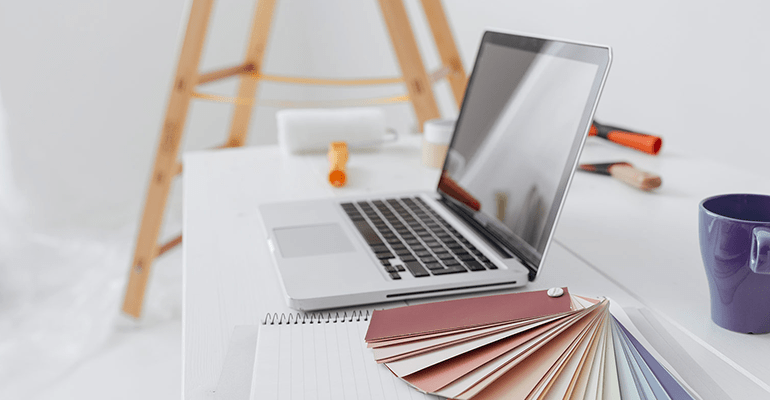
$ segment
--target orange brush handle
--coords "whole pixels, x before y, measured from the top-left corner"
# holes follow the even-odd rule
[[[618,144],[644,152],[649,154],[656,155],[660,151],[662,144],[662,138],[657,136],[650,135],[628,131],[623,129],[606,125],[600,124],[594,121],[589,131],[589,136],[597,136]]]

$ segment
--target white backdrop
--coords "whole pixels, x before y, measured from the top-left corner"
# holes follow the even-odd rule
[[[58,1],[44,0],[33,2],[0,2],[0,87],[8,117],[8,139],[15,178],[40,222],[68,224],[89,221],[118,224],[137,219],[181,40],[178,33],[186,20],[183,0],[116,2],[89,0]],[[664,136],[664,151],[693,153],[761,169],[769,140],[764,115],[769,108],[770,26],[760,20],[770,12],[770,4],[759,0],[721,1],[652,1],[633,3],[604,0],[573,1],[549,0],[534,2],[497,0],[477,1],[445,0],[444,4],[467,69],[471,67],[480,36],[486,26],[612,45],[616,59],[596,118]],[[396,75],[398,71],[375,1],[347,0],[280,0],[267,55],[267,72],[329,76],[367,76]],[[253,7],[252,0],[218,0],[203,61],[203,70],[237,64],[243,55]],[[195,102],[190,114],[186,148],[196,148],[219,143],[227,132],[229,105]],[[348,95],[345,91],[266,84],[262,93],[265,98],[308,99]],[[428,66],[435,66],[438,60],[417,0],[406,1]],[[251,130],[251,144],[275,142],[273,109],[258,108]],[[412,128],[414,118],[409,108],[401,105],[388,108],[393,126]],[[211,92],[231,95],[234,81],[205,88]],[[445,88],[439,87],[443,110],[452,113],[451,103],[444,99]],[[390,87],[375,93],[398,93],[402,89]]]
[[[0,1],[0,90],[6,125],[0,121],[0,330],[5,335],[39,307],[76,308],[48,325],[79,340],[62,358],[85,351],[105,337],[117,308],[157,140],[187,16],[185,0],[150,1],[44,0],[32,1]],[[770,54],[768,50],[770,3],[758,0],[717,1],[703,0],[624,2],[605,0],[479,1],[443,0],[466,69],[470,70],[483,29],[491,27],[612,45],[614,62],[596,119],[664,136],[663,155],[674,157],[689,153],[764,172],[770,140],[765,116],[770,108]],[[279,0],[265,63],[266,72],[331,77],[398,75],[398,69],[375,0]],[[254,4],[252,0],[217,0],[201,69],[209,70],[238,64],[243,56]],[[190,112],[185,149],[198,149],[223,142],[228,128],[230,105],[195,102]],[[316,99],[401,93],[399,86],[348,90],[263,84],[262,98]],[[417,0],[405,0],[427,65],[434,69],[439,61]],[[274,109],[258,108],[251,126],[249,144],[275,143]],[[387,106],[388,124],[402,130],[414,128],[414,117],[408,105]],[[446,84],[437,86],[442,111],[450,117],[454,112]],[[233,95],[236,80],[206,87],[206,92]],[[87,328],[65,325],[83,316],[103,318],[101,323]],[[179,226],[179,190],[172,198],[172,225]],[[150,296],[161,290],[156,270]],[[45,329],[46,321],[26,324],[27,329]],[[166,292],[168,299],[179,295],[178,288]],[[0,354],[10,348],[0,338]],[[179,317],[176,302],[168,315]],[[101,307],[85,307],[101,300]],[[59,314],[39,313],[44,318]]]

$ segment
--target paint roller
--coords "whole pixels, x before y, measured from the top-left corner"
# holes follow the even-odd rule
[[[320,153],[328,150],[330,143],[339,142],[346,142],[349,149],[363,149],[374,148],[384,143],[395,141],[397,137],[395,131],[386,128],[384,113],[380,108],[363,108],[307,109],[291,109],[281,110],[276,113],[279,146],[286,152],[291,154]]]

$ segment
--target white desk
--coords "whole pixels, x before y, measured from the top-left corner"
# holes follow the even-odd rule
[[[715,380],[733,397],[770,395],[739,370],[770,382],[770,369],[765,362],[770,354],[770,336],[749,336],[730,333],[713,326],[708,315],[708,292],[697,249],[697,204],[699,199],[713,192],[749,190],[762,191],[754,177],[733,178],[738,172],[717,165],[664,155],[657,160],[665,185],[657,194],[644,194],[605,177],[577,174],[542,275],[528,290],[568,285],[574,293],[608,296],[627,307],[648,307],[663,315],[663,323],[700,364],[719,377]],[[183,399],[211,399],[217,384],[230,337],[235,326],[259,324],[267,312],[292,312],[285,304],[258,219],[257,204],[280,200],[396,191],[433,190],[439,172],[419,165],[418,137],[407,137],[374,153],[352,153],[348,165],[349,182],[345,188],[335,189],[326,183],[327,161],[325,156],[283,156],[275,146],[194,153],[185,157],[184,196]],[[707,342],[739,366],[736,370],[674,328],[666,318],[673,320],[695,336]],[[612,160],[606,155],[612,148],[588,144],[584,159]],[[712,176],[705,182],[693,172],[704,167]]]

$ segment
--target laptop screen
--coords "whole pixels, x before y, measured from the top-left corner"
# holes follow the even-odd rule
[[[609,62],[609,52],[606,48],[487,32],[483,39],[467,89],[439,186],[442,197],[449,206],[495,245],[503,256],[507,254],[520,258],[535,274],[541,262],[549,241],[583,142],[587,132]]]

